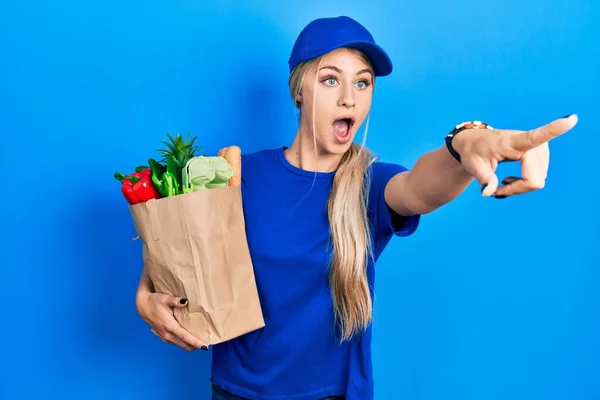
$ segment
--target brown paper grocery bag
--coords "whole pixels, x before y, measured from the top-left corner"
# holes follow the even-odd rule
[[[143,260],[156,291],[186,298],[189,302],[187,307],[174,309],[175,317],[184,328],[204,342],[210,345],[219,343],[258,329],[265,325],[260,305],[253,268],[246,237],[240,186],[230,186],[210,189],[152,200],[129,207],[139,236],[143,243]]]

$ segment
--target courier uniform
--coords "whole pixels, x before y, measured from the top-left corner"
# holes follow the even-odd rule
[[[211,380],[219,388],[242,398],[261,399],[313,400],[330,396],[342,396],[349,400],[373,400],[371,342],[371,327],[350,341],[340,343],[340,334],[334,322],[333,306],[328,280],[328,271],[330,256],[330,236],[327,212],[327,203],[335,172],[317,173],[302,170],[287,162],[283,147],[242,155],[242,192],[248,242],[266,327],[214,346]],[[393,236],[407,236],[415,232],[420,220],[419,215],[406,218],[395,215],[387,206],[384,199],[384,186],[395,174],[407,170],[403,166],[392,163],[377,162],[370,167],[371,183],[369,195],[369,218],[371,222],[374,257],[376,260]],[[371,259],[367,271],[369,283],[373,289],[375,268]]]

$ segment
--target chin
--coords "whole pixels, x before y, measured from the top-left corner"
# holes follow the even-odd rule
[[[346,143],[339,143],[337,142],[329,143],[325,146],[323,148],[324,153],[331,155],[340,156],[344,155],[350,148],[353,142],[353,140],[351,140]]]

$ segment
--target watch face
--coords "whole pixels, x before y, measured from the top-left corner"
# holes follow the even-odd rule
[[[469,122],[464,122],[456,126],[455,129],[493,129],[491,126],[481,121],[467,121]]]

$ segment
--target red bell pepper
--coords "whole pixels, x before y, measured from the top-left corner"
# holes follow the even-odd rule
[[[149,168],[137,168],[135,173],[128,175],[120,173],[115,173],[114,177],[122,183],[121,191],[129,203],[133,205],[147,201],[151,199],[160,198],[161,196],[152,181],[152,170]]]

